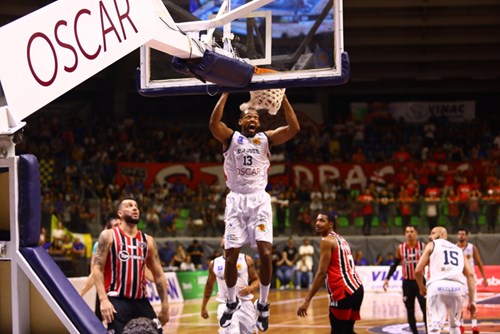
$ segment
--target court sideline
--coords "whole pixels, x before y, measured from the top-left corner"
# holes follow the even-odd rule
[[[265,333],[280,334],[288,334],[292,331],[304,334],[330,333],[329,321],[327,310],[328,300],[324,291],[320,291],[312,301],[306,318],[299,318],[296,314],[296,310],[303,297],[307,295],[305,291],[272,291],[270,295],[271,307],[271,324],[269,330]],[[361,311],[362,320],[356,323],[356,334],[377,333],[411,333],[406,324],[406,310],[402,301],[401,293],[393,292],[366,292]],[[213,296],[208,305],[210,318],[206,320],[200,317],[200,300],[187,301],[182,304],[171,304],[171,320],[164,328],[164,333],[195,334],[215,333],[218,327],[216,316],[216,303]],[[484,294],[479,296],[478,311],[480,326],[482,334],[495,333],[500,333],[500,309],[499,296],[492,294]],[[422,315],[417,305],[417,320],[422,322]],[[419,323],[419,333],[425,333],[423,323]],[[466,333],[470,332],[470,325],[465,323]]]

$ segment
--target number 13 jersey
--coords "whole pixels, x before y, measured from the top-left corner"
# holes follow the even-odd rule
[[[247,137],[235,130],[230,140],[227,150],[223,153],[224,157],[224,172],[227,186],[231,191],[239,193],[248,194],[260,191],[265,190],[268,183],[268,172],[270,165],[270,158],[269,139],[264,132],[259,132],[252,137]]]

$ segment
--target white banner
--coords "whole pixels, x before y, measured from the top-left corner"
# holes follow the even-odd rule
[[[360,277],[360,278],[363,283],[364,290],[367,291],[377,292],[384,291],[383,288],[384,281],[387,276],[390,266],[356,266],[356,271]],[[397,266],[396,270],[389,281],[388,287],[387,291],[400,292],[402,288],[402,277],[401,266]]]
[[[139,0],[59,0],[0,28],[0,41],[3,49],[0,55],[0,80],[9,108],[19,122],[45,105],[152,39],[157,32],[160,21],[156,15],[153,1]]]
[[[473,120],[475,117],[476,105],[475,101],[469,100],[464,101],[409,101],[401,102],[375,103],[371,104],[364,102],[357,102],[351,103],[351,113],[355,119],[369,122],[376,119],[384,119],[391,118],[395,120],[403,119],[406,123],[424,123],[431,118],[439,118],[443,117],[447,119],[451,122],[460,122]]]

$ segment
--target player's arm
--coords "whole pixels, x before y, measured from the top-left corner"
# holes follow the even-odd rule
[[[415,269],[415,276],[417,284],[419,288],[421,296],[425,296],[426,294],[426,288],[424,282],[424,270],[427,265],[428,265],[430,257],[430,255],[432,252],[434,247],[434,243],[433,242],[429,242],[425,247],[422,255],[419,260]]]
[[[474,273],[471,267],[470,266],[468,261],[464,253],[464,266],[463,273],[467,280],[468,296],[469,301],[468,304],[467,308],[472,316],[474,315],[476,311],[476,307],[474,302],[475,300],[475,282]]]
[[[254,263],[253,259],[248,255],[245,255],[245,257],[247,264],[248,269],[249,285],[245,287],[242,288],[238,293],[242,296],[246,296],[253,293],[255,291],[259,288],[260,283],[259,279]]]
[[[309,306],[310,302],[314,296],[324,283],[326,278],[329,264],[330,263],[332,250],[337,246],[337,241],[332,237],[326,237],[321,240],[320,245],[320,256],[317,273],[316,274],[312,286],[304,300],[297,310],[297,315],[301,317],[307,316],[307,310]]]
[[[392,276],[396,270],[401,261],[401,255],[398,247],[396,250],[395,255],[395,259],[389,270],[384,281],[383,287],[384,291],[386,291],[388,286],[389,281]]]
[[[162,307],[158,317],[158,318],[163,326],[169,321],[169,314],[168,293],[168,288],[159,257],[157,245],[153,237],[147,235],[148,251],[148,256],[146,262],[147,268],[151,271],[157,290],[159,296],[162,303]]]
[[[483,283],[484,287],[488,287],[488,283],[484,272],[484,267],[478,250],[476,246],[474,244],[473,250],[473,254],[474,262],[478,267],[483,279]],[[474,268],[471,268],[471,271],[474,272]]]
[[[209,127],[212,134],[215,138],[223,144],[223,148],[225,149],[227,144],[228,139],[232,136],[233,130],[229,129],[226,124],[222,122],[222,118],[224,110],[225,105],[229,94],[224,92],[219,99],[217,103],[212,112],[209,123]]]
[[[284,112],[287,125],[278,128],[274,130],[265,131],[272,145],[278,145],[282,144],[286,142],[295,136],[300,130],[300,126],[294,110],[287,98],[286,93],[283,98],[282,104]]]
[[[105,290],[104,281],[104,272],[105,264],[107,260],[109,252],[112,242],[112,234],[111,230],[103,230],[98,239],[98,246],[96,252],[94,256],[93,274],[98,297],[100,301],[100,307],[103,320],[110,324],[114,319],[114,314],[116,311],[111,303],[108,298],[107,294]]]
[[[205,285],[202,302],[201,309],[201,317],[208,320],[209,316],[208,312],[206,309],[206,307],[211,296],[213,292],[214,285],[216,281],[216,277],[213,269],[213,265],[214,265],[213,261],[210,261],[208,268],[208,277]]]

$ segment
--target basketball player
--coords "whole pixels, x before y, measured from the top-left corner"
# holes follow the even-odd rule
[[[323,237],[320,243],[320,256],[318,268],[312,286],[304,300],[297,310],[297,315],[301,317],[307,316],[307,310],[312,299],[321,286],[326,282],[326,288],[329,294],[330,300],[329,315],[332,334],[341,334],[354,333],[354,325],[356,320],[360,320],[360,310],[364,295],[364,291],[362,283],[355,269],[355,265],[349,244],[343,237],[335,232],[336,218],[325,213],[319,213],[317,217],[315,226],[316,232]]]
[[[117,214],[120,219],[119,226],[101,232],[98,241],[98,247],[94,261],[94,277],[97,291],[101,305],[100,307],[103,320],[107,323],[108,331],[114,331],[114,333],[122,333],[124,327],[132,318],[146,317],[156,321],[160,333],[164,324],[169,321],[169,309],[167,291],[167,285],[160,262],[156,243],[152,237],[138,230],[137,226],[140,216],[139,209],[136,200],[126,199],[119,204]],[[151,270],[162,304],[161,312],[157,316],[146,295],[146,276],[145,271],[146,267]]]
[[[268,183],[268,172],[270,165],[270,146],[283,144],[295,136],[300,129],[298,119],[285,94],[282,104],[287,125],[263,132],[259,132],[260,124],[259,114],[256,110],[249,108],[241,112],[239,120],[241,131],[234,131],[221,121],[228,94],[224,93],[220,98],[212,113],[209,124],[210,130],[215,138],[222,143],[226,184],[230,191],[226,198],[225,221],[225,232],[224,236],[226,253],[225,268],[225,278],[228,289],[228,297],[225,310],[220,319],[220,325],[224,328],[230,326],[232,314],[240,307],[236,289],[237,275],[237,269],[236,265],[241,247],[249,242],[252,247],[257,247],[261,262],[259,275],[260,283],[260,293],[256,305],[258,313],[257,326],[260,331],[267,331],[269,324],[269,308],[268,297],[272,273],[272,248],[273,236],[271,196],[265,190]]]
[[[405,242],[401,243],[395,252],[395,260],[390,268],[383,285],[384,291],[386,291],[390,279],[396,270],[397,266],[401,263],[403,280],[402,279],[403,299],[407,313],[407,320],[413,334],[418,334],[416,323],[415,310],[415,299],[418,299],[421,311],[423,312],[424,323],[426,323],[426,301],[424,297],[420,295],[419,288],[415,279],[415,268],[423,251],[425,244],[417,239],[418,233],[416,227],[410,225],[405,227]]]
[[[467,308],[471,314],[474,314],[476,309],[474,301],[475,293],[474,289],[475,283],[474,277],[468,262],[460,248],[447,240],[447,232],[444,227],[440,226],[431,229],[430,240],[432,241],[427,244],[421,257],[416,267],[416,278],[420,291],[423,296],[427,296],[427,316],[428,318],[427,329],[429,333],[438,333],[443,329],[446,319],[448,318],[450,328],[449,334],[460,334],[460,327],[462,323],[462,319],[461,312],[463,303],[468,291],[468,303]],[[427,285],[424,284],[424,270],[427,265],[429,266],[428,271],[428,278]]]
[[[241,302],[241,307],[233,314],[232,318],[231,325],[225,328],[219,327],[219,334],[250,334],[255,333],[256,329],[255,319],[257,315],[253,302],[253,292],[259,288],[259,279],[252,258],[240,252],[237,262],[237,268],[238,276],[236,286],[238,296]],[[227,298],[227,286],[224,278],[225,256],[223,255],[216,258],[210,262],[208,267],[209,275],[205,286],[201,309],[201,317],[208,319],[209,315],[206,309],[207,304],[213,292],[214,283],[217,282],[218,290],[216,299],[219,303],[217,311],[217,316],[219,320],[224,311]],[[224,247],[223,241],[221,246]]]
[[[478,249],[472,243],[468,242],[469,231],[463,228],[459,228],[457,234],[457,241],[456,245],[463,250],[465,256],[469,263],[469,265],[475,276],[474,270],[476,263],[481,274],[483,279],[483,283],[484,287],[488,287],[488,283],[485,275],[483,265]],[[472,314],[471,317],[472,334],[479,334],[480,332],[478,327],[476,314]],[[475,289],[475,295],[477,295],[477,289]]]
[[[81,290],[79,295],[83,297],[95,284],[95,281],[93,273],[93,269],[95,254],[97,250],[98,245],[98,241],[96,241],[93,246],[92,251],[92,255],[90,263],[90,270],[91,272],[86,281],[83,288]],[[105,229],[112,229],[120,224],[120,219],[113,216],[107,219]],[[102,316],[100,310],[100,304],[98,295],[96,295],[95,308],[95,313],[98,318],[102,321]]]

